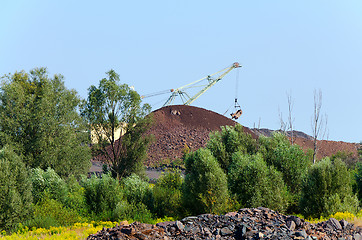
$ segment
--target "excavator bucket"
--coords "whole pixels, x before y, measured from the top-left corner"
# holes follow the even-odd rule
[[[230,114],[232,118],[233,119],[237,120],[242,114],[242,110],[240,109],[238,110],[234,113]]]

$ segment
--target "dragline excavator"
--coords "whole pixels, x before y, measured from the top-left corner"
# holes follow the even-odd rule
[[[175,98],[179,97],[183,100],[183,105],[189,105],[193,102],[198,98],[210,88],[218,82],[224,77],[231,71],[236,68],[240,68],[241,66],[237,61],[230,66],[210,75],[181,87],[175,89],[165,90],[171,92],[171,95],[163,105],[163,106],[167,106],[172,105]],[[241,116],[242,112],[241,108],[237,102],[237,98],[235,98],[235,108],[237,111],[231,115],[233,119],[237,119]],[[191,88],[195,88],[197,87],[204,87],[191,97],[186,91]],[[144,98],[149,97],[165,93],[165,91],[161,92],[147,95],[141,97]],[[196,84],[203,84],[204,85],[200,85]]]

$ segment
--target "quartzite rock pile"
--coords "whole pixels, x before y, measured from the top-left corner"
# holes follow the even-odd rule
[[[121,225],[111,229],[104,229],[97,233],[88,237],[87,240],[106,239],[206,239],[304,239],[311,240],[315,239],[328,240],[362,240],[362,228],[349,223],[344,220],[339,221],[333,218],[321,223],[313,224],[307,222],[295,216],[286,216],[266,208],[260,207],[252,209],[241,209],[236,212],[231,212],[224,215],[219,215],[205,214],[194,217],[188,217],[179,221],[158,223],[157,225],[143,224],[135,222],[129,225]]]

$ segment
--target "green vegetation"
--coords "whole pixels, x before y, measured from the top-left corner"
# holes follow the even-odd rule
[[[184,181],[180,171],[170,171],[161,175],[153,189],[154,205],[154,211],[158,218],[159,217],[172,216],[176,217],[181,216],[183,211],[182,204],[182,187]]]
[[[0,150],[0,229],[8,231],[14,228],[16,224],[21,222],[26,219],[26,218],[31,211],[32,205],[31,183],[29,180],[27,169],[21,159],[10,147],[7,146]]]
[[[184,185],[183,197],[186,210],[192,214],[211,213],[223,213],[227,209],[229,197],[227,186],[227,179],[226,175],[221,168],[218,162],[208,149],[200,149],[195,152],[188,154],[185,159],[186,171],[186,175]]]
[[[86,174],[90,166],[90,150],[87,145],[88,135],[84,124],[78,112],[80,100],[76,92],[65,88],[62,75],[54,75],[53,78],[49,77],[46,68],[36,68],[29,73],[21,72],[17,72],[11,75],[5,75],[1,86],[0,97],[0,146],[12,145],[17,154],[23,156],[23,161],[27,167],[35,168],[39,167],[43,169],[51,168],[62,177],[66,177],[70,175]]]
[[[238,201],[243,207],[255,207],[262,206],[282,212],[285,212],[288,206],[288,192],[283,180],[283,175],[272,166],[268,166],[263,159],[261,154],[249,155],[238,152],[233,155],[233,161],[229,169],[228,182],[231,193],[235,194]]]
[[[102,154],[111,167],[112,175],[118,179],[129,176],[133,173],[141,174],[143,167],[143,162],[146,156],[148,145],[151,139],[142,135],[149,127],[151,123],[151,117],[144,118],[150,111],[151,107],[147,104],[141,105],[141,99],[140,95],[126,84],[120,84],[119,76],[114,70],[110,70],[107,74],[108,78],[103,78],[99,83],[98,87],[92,85],[88,90],[88,99],[83,102],[82,113],[83,118],[87,121],[96,141],[95,149]],[[117,130],[126,133],[121,137],[122,141],[117,141],[115,134]]]
[[[190,214],[213,213],[220,214],[240,208],[264,206],[284,213],[301,214],[309,218],[325,217],[337,212],[348,212],[349,216],[357,214],[362,197],[362,164],[353,162],[349,153],[340,153],[315,163],[310,152],[305,153],[299,146],[291,144],[283,134],[274,134],[271,138],[262,137],[257,141],[243,132],[242,126],[225,126],[218,132],[211,133],[206,147],[193,152],[185,145],[183,157],[177,160],[177,164],[168,162],[169,166],[182,167],[186,172],[174,169],[163,174],[154,185],[148,183],[143,171],[143,164],[150,139],[143,136],[152,122],[152,117],[144,117],[149,111],[149,105],[141,105],[140,95],[125,84],[120,84],[118,75],[112,70],[107,73],[107,78],[101,80],[98,87],[90,86],[87,100],[82,104],[75,91],[65,89],[61,74],[50,78],[43,67],[27,73],[21,72],[5,76],[0,91],[0,204],[0,231],[29,233],[29,229],[61,229],[92,221],[116,221],[125,220],[155,223],[159,217],[181,218]],[[85,178],[84,173],[88,172],[90,159],[89,140],[89,131],[96,132],[98,143],[93,147],[102,152],[110,165],[110,171],[100,177]],[[119,126],[126,130],[120,141],[115,141],[114,132]],[[78,111],[81,106],[81,116]]]
[[[348,211],[354,213],[357,211],[359,205],[357,196],[352,193],[352,185],[350,175],[344,162],[337,158],[333,163],[329,158],[325,158],[310,167],[302,188],[302,193],[300,205],[301,211],[304,216],[311,217],[315,217],[324,216],[338,212]]]

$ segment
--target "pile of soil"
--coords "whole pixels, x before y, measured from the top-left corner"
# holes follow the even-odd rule
[[[169,162],[182,157],[184,148],[188,148],[193,151],[205,146],[209,138],[210,132],[221,130],[221,126],[233,126],[238,123],[229,118],[214,112],[205,109],[192,106],[180,105],[174,105],[161,108],[152,112],[154,123],[147,133],[154,135],[154,142],[149,146],[148,157],[145,163],[146,166],[153,166],[170,161]],[[352,153],[352,158],[358,159],[358,149],[360,145],[356,143],[350,143],[338,141],[331,141],[323,140],[318,142],[318,151],[317,158],[320,159],[327,156],[331,156],[339,152],[343,152]],[[313,138],[302,132],[294,131],[295,143],[299,145],[306,151],[313,148]],[[265,129],[250,129],[244,126],[243,130],[257,140],[260,135],[271,136],[273,130]],[[100,161],[105,160],[100,156],[93,160]]]
[[[157,110],[152,113],[154,123],[150,130],[146,133],[154,135],[154,141],[150,146],[148,153],[147,166],[164,161],[166,159],[173,160],[182,157],[183,151],[187,147],[192,151],[193,151],[205,146],[209,138],[210,131],[220,131],[222,126],[235,126],[236,122],[220,114],[204,109],[192,106],[181,105],[165,106]],[[248,128],[244,128],[244,132],[251,134],[254,138],[258,137]]]
[[[119,225],[110,229],[103,229],[95,234],[88,236],[87,240],[112,239],[183,239],[283,239],[304,239],[311,240],[315,239],[334,240],[345,239],[358,240],[362,239],[362,228],[352,224],[344,220],[339,221],[333,218],[327,221],[316,224],[312,224],[301,219],[295,216],[287,216],[263,207],[257,208],[249,208],[241,209],[236,212],[231,212],[224,215],[219,215],[205,214],[194,217],[187,217],[179,221],[158,223],[157,225],[145,224],[136,222],[129,225]]]
[[[147,166],[152,165],[152,163],[157,163],[167,159],[173,160],[182,156],[182,151],[186,145],[193,151],[205,146],[209,138],[210,131],[219,131],[221,127],[228,125],[233,126],[238,123],[220,114],[201,108],[190,106],[178,105],[161,108],[153,112],[154,124],[147,134],[154,134],[155,140],[151,145],[148,154]],[[339,141],[334,141],[320,140],[318,144],[317,158],[320,159],[327,156],[331,156],[339,152],[343,152],[352,153],[352,158],[358,159],[358,149],[361,144],[354,143],[350,143]],[[313,138],[305,133],[298,131],[293,131],[293,135],[295,139],[295,143],[302,147],[306,151],[313,148]],[[260,135],[271,136],[273,130],[265,129],[250,129],[244,126],[243,130],[257,140]]]

